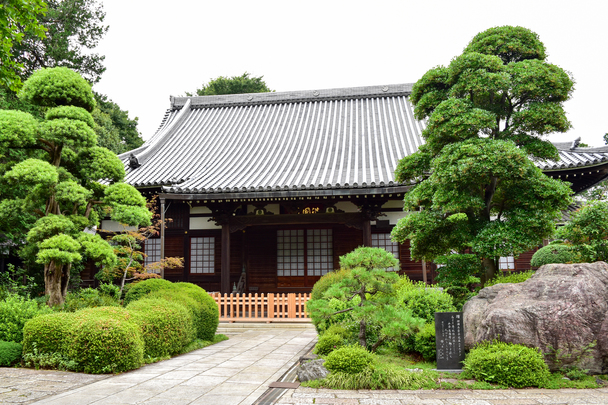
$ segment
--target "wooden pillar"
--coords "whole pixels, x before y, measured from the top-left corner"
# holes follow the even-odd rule
[[[367,247],[371,247],[372,246],[371,225],[371,221],[368,219],[364,219],[363,222],[363,231],[362,229],[363,237],[363,246]]]
[[[426,261],[424,260],[422,260],[422,267],[423,277],[423,281],[426,285],[427,281],[427,268]]]
[[[160,232],[160,256],[161,262],[165,257],[165,199],[161,197],[160,202],[161,227]],[[160,271],[160,275],[164,280],[164,266],[161,265]]]
[[[229,221],[225,221],[222,225],[221,252],[221,293],[226,294],[231,292],[230,279],[230,228]]]

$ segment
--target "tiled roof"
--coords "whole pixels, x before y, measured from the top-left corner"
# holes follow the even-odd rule
[[[560,160],[556,161],[548,160],[539,160],[534,163],[542,170],[545,171],[552,171],[573,168],[594,166],[603,163],[608,162],[608,146],[598,147],[576,147],[571,143],[554,143],[558,150]]]
[[[126,181],[136,187],[161,186],[169,193],[229,195],[237,193],[318,190],[395,188],[403,185],[395,182],[393,172],[400,158],[416,152],[423,142],[421,134],[425,124],[415,119],[410,101],[411,84],[308,91],[281,92],[195,97],[171,97],[171,104],[157,132],[141,147],[121,155],[127,172]],[[608,163],[608,147],[582,148],[575,142],[555,143],[559,151],[560,161],[535,161],[536,165],[546,172],[599,165]],[[133,170],[129,164],[129,153],[135,154],[141,166]]]
[[[182,193],[226,193],[279,190],[296,190],[385,187],[397,186],[393,172],[400,158],[416,151],[422,143],[421,133],[424,124],[414,119],[412,106],[408,99],[412,85],[398,85],[277,93],[265,93],[219,96],[172,98],[172,106],[156,134],[141,147],[136,150],[120,155],[127,168],[126,181],[138,187],[164,185],[167,192]],[[135,169],[129,168],[128,157],[133,152],[138,158],[141,166]]]

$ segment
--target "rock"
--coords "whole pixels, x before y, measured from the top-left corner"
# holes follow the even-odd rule
[[[323,359],[318,359],[303,363],[298,367],[297,372],[298,380],[301,382],[309,381],[310,380],[321,379],[327,376],[329,372],[322,364],[326,361]]]
[[[551,370],[556,371],[565,366],[572,365],[584,369],[589,369],[591,374],[608,373],[608,266],[605,262],[574,264],[548,264],[539,268],[533,276],[525,282],[516,284],[500,284],[482,289],[478,295],[467,302],[464,307],[465,348],[470,349],[478,342],[497,339],[502,341],[540,348],[545,354],[545,359]]]

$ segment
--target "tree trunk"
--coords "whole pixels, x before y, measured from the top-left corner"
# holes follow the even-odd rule
[[[56,305],[61,305],[64,303],[68,285],[71,265],[57,265],[54,261],[45,265],[44,273],[45,279],[45,294],[49,295],[48,305],[52,307]]]
[[[497,269],[496,268],[496,264],[493,258],[484,258],[482,262],[484,267],[485,272],[484,273],[481,282],[482,280],[482,287],[485,286],[486,282],[494,278],[496,274]]]
[[[360,322],[359,340],[359,344],[363,347],[366,348],[366,323],[364,319],[363,318]]]

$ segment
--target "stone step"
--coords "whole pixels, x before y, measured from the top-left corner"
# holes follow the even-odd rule
[[[220,322],[216,333],[239,333],[245,330],[256,329],[307,329],[314,330],[314,325],[309,322],[296,322],[298,323],[280,322],[269,323],[263,322],[235,322],[231,323],[227,322]]]

